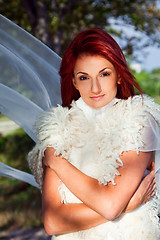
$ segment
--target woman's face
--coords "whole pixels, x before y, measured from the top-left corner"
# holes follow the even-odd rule
[[[102,107],[106,105],[113,100],[116,95],[117,91],[117,84],[120,83],[120,79],[113,65],[113,64],[103,57],[99,55],[83,55],[77,59],[74,69],[74,74],[73,83],[75,87],[79,92],[81,96],[85,103],[89,105],[89,106],[97,109]]]

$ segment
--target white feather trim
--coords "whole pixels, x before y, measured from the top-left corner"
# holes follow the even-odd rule
[[[42,159],[44,155],[44,152],[47,147],[53,147],[56,151],[57,155],[61,154],[65,158],[82,171],[88,175],[98,179],[100,183],[106,184],[111,181],[114,184],[114,177],[119,174],[118,169],[123,164],[119,157],[123,151],[131,150],[138,151],[143,147],[144,143],[141,135],[141,131],[147,123],[147,116],[146,111],[149,111],[158,122],[160,118],[160,109],[159,105],[154,103],[153,100],[146,96],[142,99],[141,95],[125,100],[121,100],[117,103],[109,108],[107,108],[101,118],[95,119],[95,123],[88,120],[83,113],[83,111],[77,107],[76,102],[73,102],[71,109],[61,107],[61,106],[51,109],[43,114],[36,123],[35,128],[37,131],[37,136],[38,142],[33,150],[28,155],[28,161],[31,169],[41,187],[43,182],[43,172]]]
[[[160,126],[160,106],[154,103],[153,100],[146,96],[142,99],[140,95],[126,100],[121,100],[117,103],[109,108],[107,108],[100,118],[95,119],[95,121],[89,121],[86,117],[82,110],[77,107],[76,102],[72,102],[72,109],[63,108],[59,106],[44,113],[36,124],[38,142],[32,151],[28,154],[28,160],[30,167],[34,174],[37,181],[42,189],[43,179],[43,167],[42,160],[46,147],[52,147],[56,149],[56,154],[60,154],[80,170],[88,175],[97,179],[103,184],[108,184],[108,182],[115,184],[114,180],[116,175],[119,175],[118,168],[124,164],[119,157],[123,151],[132,150],[139,152],[145,144],[145,141],[142,137],[142,131],[148,124],[148,113],[150,113]],[[160,234],[159,223],[157,215],[160,208],[160,204],[159,197],[155,196],[151,201],[132,212],[122,217],[110,222],[98,226],[88,230],[67,234],[56,237],[57,240],[78,239],[89,240],[87,239],[98,240],[103,239],[126,240],[130,239],[152,240],[156,240],[160,239]],[[78,203],[81,201],[73,195],[62,182],[59,188],[61,199],[63,203]]]

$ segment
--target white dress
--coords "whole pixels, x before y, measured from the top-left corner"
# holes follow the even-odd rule
[[[137,152],[142,151],[159,150],[155,139],[156,135],[152,128],[154,124],[159,132],[160,120],[160,109],[159,105],[155,104],[152,99],[146,96],[142,100],[141,96],[136,96],[125,100],[114,99],[111,103],[100,109],[93,109],[84,103],[81,98],[77,101],[72,103],[72,107],[70,109],[59,106],[44,113],[36,125],[38,142],[32,151],[28,154],[28,161],[38,183],[42,188],[43,180],[43,176],[42,157],[47,146],[54,147],[57,154],[61,154],[65,158],[84,173],[98,180],[102,184],[107,185],[110,181],[113,185],[115,176],[119,174],[118,168],[124,164],[119,157],[123,151],[132,150]],[[113,221],[108,222],[87,230],[62,235],[52,238],[59,240],[156,240],[160,239],[160,225],[158,215],[160,212],[160,200],[158,192],[150,201],[131,212],[117,218]],[[72,203],[78,203],[81,201],[73,195],[66,186],[62,183],[59,189],[63,204]]]

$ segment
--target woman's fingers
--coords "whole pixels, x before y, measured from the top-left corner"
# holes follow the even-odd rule
[[[141,186],[144,190],[144,194],[142,199],[142,203],[146,203],[149,199],[155,195],[156,184],[155,177],[155,164],[156,163],[152,162],[150,172],[149,171],[148,175],[145,176],[140,185],[141,185]]]
[[[155,174],[155,162],[152,161],[151,166],[150,172],[151,171],[152,172],[153,170]]]

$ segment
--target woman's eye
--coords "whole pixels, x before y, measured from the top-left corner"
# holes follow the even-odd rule
[[[86,76],[80,76],[79,80],[80,79],[81,80],[85,80],[89,78]]]
[[[111,73],[105,72],[100,75],[103,77],[111,75],[109,74]]]

